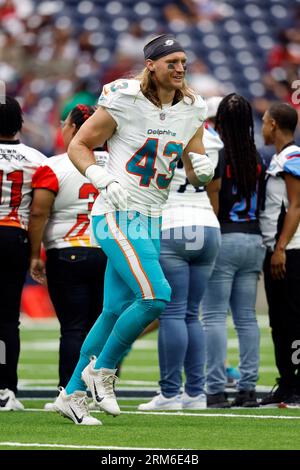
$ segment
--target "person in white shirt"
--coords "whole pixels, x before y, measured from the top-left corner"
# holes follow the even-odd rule
[[[264,113],[262,132],[266,145],[274,145],[276,151],[271,160],[267,172],[265,196],[265,202],[260,214],[260,225],[267,252],[264,264],[264,273],[265,287],[269,310],[269,316],[274,346],[276,365],[280,376],[277,380],[277,386],[260,403],[264,406],[300,406],[300,370],[297,350],[300,338],[300,298],[299,293],[300,269],[300,148],[294,141],[294,135],[298,120],[297,111],[286,103],[275,103]]]
[[[30,206],[32,199],[32,177],[38,167],[46,160],[45,156],[35,149],[21,143],[17,136],[22,131],[23,117],[21,108],[17,100],[9,96],[5,96],[5,101],[0,103],[0,273],[1,295],[0,322],[0,410],[20,410],[24,408],[22,404],[15,397],[18,382],[17,369],[20,349],[19,324],[21,294],[29,264],[28,222]]]
[[[207,125],[204,130],[203,141],[206,152],[216,168],[213,180],[205,187],[194,188],[187,179],[182,163],[179,160],[171,185],[170,194],[163,211],[161,250],[160,260],[163,270],[172,289],[171,301],[159,317],[159,326],[158,347],[160,371],[160,393],[149,402],[139,405],[138,409],[142,411],[185,409],[206,409],[206,396],[204,391],[205,379],[205,339],[202,324],[199,318],[199,306],[209,278],[212,272],[221,241],[220,226],[212,204],[218,201],[218,194],[221,184],[219,169],[219,150],[224,146],[217,133]],[[183,368],[185,373],[184,393],[180,396]],[[211,194],[211,202],[207,194]]]

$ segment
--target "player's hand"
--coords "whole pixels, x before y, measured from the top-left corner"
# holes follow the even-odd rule
[[[32,258],[30,262],[30,274],[33,279],[40,284],[45,285],[46,285],[46,277],[45,264],[43,260],[39,258]]]
[[[285,278],[286,272],[286,255],[285,250],[281,250],[275,248],[275,250],[271,258],[271,275],[274,280],[281,280]]]
[[[126,210],[127,208],[127,201],[128,195],[127,190],[122,187],[120,183],[114,181],[108,185],[106,189],[102,191],[102,193],[106,201],[110,203],[114,206],[116,210]]]
[[[194,172],[198,179],[200,183],[205,184],[209,183],[213,177],[214,175],[214,167],[212,161],[205,155],[200,154],[192,152],[189,152],[189,156],[193,167]]]

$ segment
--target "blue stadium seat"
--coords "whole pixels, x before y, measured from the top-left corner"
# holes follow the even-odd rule
[[[232,86],[243,95],[249,98],[261,95],[263,89],[256,71],[263,74],[266,58],[270,49],[276,41],[279,28],[285,27],[290,16],[291,5],[300,4],[300,0],[250,0],[246,1],[238,0],[226,0],[226,4],[232,8],[232,15],[218,21],[202,22],[197,25],[184,25],[179,28],[166,24],[164,14],[165,0],[63,0],[62,5],[62,10],[54,16],[54,19],[63,25],[67,18],[73,29],[74,37],[83,30],[89,30],[92,34],[92,41],[95,47],[95,58],[102,72],[110,65],[114,63],[115,58],[114,53],[119,34],[127,31],[133,22],[138,21],[145,32],[150,35],[162,32],[171,32],[176,35],[189,52],[190,57],[198,57],[206,63],[212,74],[226,83],[228,87]],[[40,0],[33,0],[36,5],[40,4]]]

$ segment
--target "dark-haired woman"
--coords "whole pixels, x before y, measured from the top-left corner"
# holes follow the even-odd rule
[[[264,176],[263,164],[255,146],[252,111],[251,107],[247,100],[236,94],[230,94],[223,99],[219,106],[216,118],[216,128],[224,144],[223,157],[222,185],[219,195],[219,218],[222,236],[221,246],[214,270],[203,299],[203,324],[206,335],[207,349],[207,407],[219,408],[230,407],[225,393],[226,373],[224,364],[227,350],[227,338],[226,325],[228,309],[231,310],[236,331],[238,335],[240,362],[239,366],[241,377],[237,385],[238,391],[237,396],[231,406],[257,407],[255,388],[258,377],[259,357],[259,331],[255,310],[258,277],[261,270],[265,252],[262,242],[258,220],[259,203]]]
[[[59,363],[59,385],[64,387],[68,382],[78,359],[81,345],[87,333],[102,310],[104,273],[106,265],[106,257],[100,248],[91,246],[89,235],[89,215],[95,198],[98,194],[98,190],[83,176],[74,168],[66,153],[51,158],[35,173],[33,180],[34,194],[30,218],[29,231],[31,246],[31,258],[30,271],[33,278],[39,282],[44,282],[45,278],[44,264],[40,257],[41,241],[45,246],[47,258],[46,265],[46,272],[49,292],[59,320],[61,328]],[[94,108],[84,105],[77,105],[70,113],[63,124],[62,131],[65,148],[67,148],[71,140],[81,126],[94,113]],[[108,155],[106,151],[95,151],[97,165],[104,166]]]
[[[38,167],[45,161],[46,157],[36,150],[21,143],[18,137],[22,128],[23,120],[22,111],[19,104],[14,98],[6,96],[4,102],[0,101],[0,274],[1,296],[0,321],[0,410],[20,410],[25,407],[14,397],[17,390],[17,367],[20,349],[19,328],[20,305],[22,289],[29,264],[29,247],[27,230],[30,207],[32,199],[32,177]]]

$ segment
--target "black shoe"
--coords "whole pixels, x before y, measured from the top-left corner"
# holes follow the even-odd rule
[[[260,401],[260,406],[265,406],[265,407],[277,405],[284,402],[288,399],[294,394],[293,392],[293,388],[283,384],[281,379],[276,379],[276,383],[269,394],[264,398]]]
[[[300,395],[298,394],[293,394],[283,402],[282,402],[278,405],[280,409],[281,408],[300,408]]]
[[[231,403],[231,407],[259,407],[259,404],[256,398],[256,394],[255,390],[246,391],[242,390],[239,390],[235,398]]]
[[[219,393],[215,394],[207,394],[207,408],[230,408],[230,404],[227,398],[227,394],[225,393]]]

